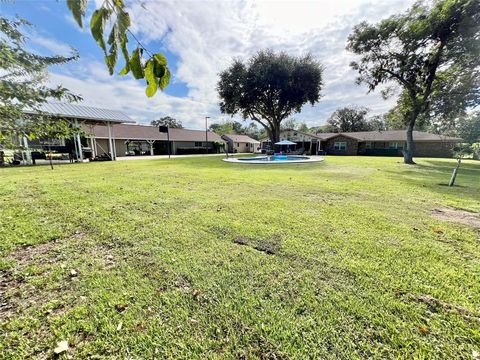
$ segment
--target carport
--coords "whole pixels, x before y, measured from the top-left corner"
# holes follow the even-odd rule
[[[73,127],[85,130],[88,147],[83,146],[79,133],[73,137],[73,141],[76,158],[80,161],[84,161],[84,151],[89,148],[95,158],[99,153],[99,149],[109,156],[111,160],[116,160],[116,152],[115,137],[113,131],[113,124],[130,123],[135,123],[127,115],[120,111],[67,103],[52,102],[43,104],[39,108],[40,111],[25,111],[26,114],[35,115],[45,115],[60,119],[64,119],[70,122]],[[99,124],[107,128],[107,144],[106,148],[98,145],[95,136],[93,136],[93,128]],[[24,144],[29,154],[29,144],[28,139],[24,138]],[[39,148],[44,150],[44,146],[39,145],[34,148]]]

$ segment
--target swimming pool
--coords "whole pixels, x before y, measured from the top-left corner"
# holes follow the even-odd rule
[[[223,159],[223,161],[232,163],[255,164],[288,164],[311,163],[315,163],[320,162],[324,160],[324,158],[319,156],[307,156],[285,155],[275,155],[271,156],[259,156],[255,157],[235,158],[231,158]]]

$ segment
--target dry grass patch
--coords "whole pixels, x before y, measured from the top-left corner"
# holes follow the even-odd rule
[[[440,220],[461,224],[466,225],[473,227],[478,230],[480,230],[480,214],[458,209],[450,208],[444,207],[446,208],[439,208],[432,211],[432,216]]]

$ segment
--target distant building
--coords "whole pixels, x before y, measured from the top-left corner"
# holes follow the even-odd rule
[[[290,129],[281,132],[280,140],[289,140],[297,143],[297,145],[290,148],[294,151],[310,154],[349,155],[368,155],[391,156],[401,156],[403,148],[406,148],[406,130],[378,131],[333,133],[320,133],[312,134]],[[413,131],[413,136],[415,144],[415,156],[426,157],[451,157],[453,148],[457,143],[462,142],[462,139],[417,131]],[[262,139],[261,144],[262,149],[271,149],[270,139]]]
[[[167,133],[160,133],[158,127],[146,125],[115,124],[112,128],[112,132],[115,139],[116,156],[153,155],[163,155],[168,154],[168,145],[172,155],[212,153],[223,151],[224,141],[220,136],[210,131],[173,128],[169,128],[169,142]],[[104,126],[97,125],[84,130],[89,138],[93,139],[96,153],[106,152],[108,148],[108,129]]]
[[[228,152],[233,153],[252,153],[259,152],[260,148],[260,141],[253,139],[246,135],[229,134],[225,134],[221,138],[227,142]]]

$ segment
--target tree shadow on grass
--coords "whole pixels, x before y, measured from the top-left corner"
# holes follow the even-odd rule
[[[448,183],[455,165],[453,158],[451,162],[447,162],[440,160],[423,160],[421,164],[405,167],[405,169],[385,170],[386,173],[395,174],[398,181],[405,183],[411,184],[412,186],[424,188],[442,195],[454,195],[473,199],[477,198],[480,202],[480,163],[467,162],[462,164],[459,170],[455,186],[449,188]]]

